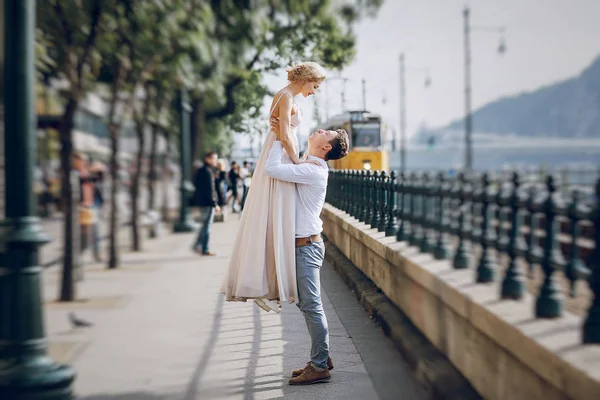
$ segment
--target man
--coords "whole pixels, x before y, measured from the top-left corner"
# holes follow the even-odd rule
[[[220,208],[218,204],[218,198],[216,190],[214,171],[218,162],[218,157],[216,152],[208,152],[204,158],[204,165],[197,170],[194,179],[195,191],[192,201],[192,205],[199,208],[201,225],[197,239],[193,247],[194,251],[205,256],[214,256],[217,255],[209,250],[210,232],[215,212],[220,212]]]
[[[80,151],[73,153],[73,169],[79,174],[79,212],[81,240],[81,251],[87,250],[91,238],[93,245],[93,250],[96,261],[101,261],[99,246],[99,238],[96,239],[98,219],[96,211],[94,207],[94,192],[95,178],[88,172],[88,160],[86,155]]]
[[[311,359],[305,367],[292,373],[293,378],[289,381],[289,385],[303,385],[329,381],[331,377],[329,370],[333,369],[333,364],[329,355],[329,338],[327,321],[324,311],[320,291],[320,268],[323,263],[325,251],[323,240],[321,236],[322,226],[320,215],[325,200],[328,176],[328,169],[326,161],[339,159],[347,155],[349,146],[348,133],[343,130],[331,131],[322,129],[310,135],[308,140],[307,163],[297,164],[281,164],[283,149],[281,141],[274,142],[265,166],[266,173],[275,179],[296,183],[296,270],[299,300],[297,305],[305,317],[311,339]],[[274,131],[279,132],[277,120],[271,120],[271,125]]]
[[[225,201],[228,202],[230,197],[232,199],[232,213],[237,213],[238,211],[236,208],[236,203],[239,203],[238,185],[240,178],[240,167],[236,161],[232,161],[228,175],[231,191],[229,198]]]
[[[243,210],[251,181],[251,176],[249,168],[249,162],[244,160],[243,165],[243,166],[240,170],[240,176],[242,180],[243,186],[243,191],[241,203],[241,210]]]

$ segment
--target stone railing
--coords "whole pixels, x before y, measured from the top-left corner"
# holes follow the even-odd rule
[[[588,399],[600,386],[600,330],[600,181],[595,187],[595,200],[583,201],[576,191],[570,199],[557,192],[555,178],[549,176],[544,185],[521,181],[519,174],[514,174],[509,182],[493,179],[489,176],[449,178],[445,175],[413,174],[406,176],[366,171],[330,171],[327,205],[323,213],[326,236],[405,313],[436,347],[440,348],[485,398],[550,398],[569,398]],[[567,283],[566,292],[574,296],[577,280],[587,281],[588,299],[580,317],[564,310],[564,300],[560,285],[561,279]],[[539,288],[528,291],[526,273],[541,275]],[[497,385],[515,385],[524,390],[522,395],[511,394]]]

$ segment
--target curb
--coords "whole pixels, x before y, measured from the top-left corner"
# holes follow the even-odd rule
[[[366,310],[381,327],[386,334],[393,340],[414,372],[419,382],[423,384],[428,391],[432,399],[455,400],[478,400],[482,399],[469,382],[452,364],[443,353],[434,346],[418,329],[399,308],[388,299],[371,280],[349,261],[337,247],[325,238],[326,248],[326,259],[339,274]]]

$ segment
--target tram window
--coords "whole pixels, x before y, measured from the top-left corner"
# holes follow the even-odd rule
[[[380,124],[373,123],[363,124],[359,124],[355,123],[352,127],[353,139],[353,146],[360,147],[377,147],[381,146]]]

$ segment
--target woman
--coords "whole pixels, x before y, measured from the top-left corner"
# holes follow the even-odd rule
[[[235,241],[223,290],[227,301],[245,301],[253,298],[257,304],[266,311],[272,310],[279,312],[279,301],[296,302],[298,298],[295,265],[295,184],[272,179],[264,173],[265,163],[273,143],[277,138],[276,132],[269,131],[254,171],[252,182],[241,217],[241,223]],[[283,162],[298,164],[308,162],[299,160],[298,153],[299,147],[296,133],[302,117],[301,111],[294,102],[294,97],[300,94],[306,97],[314,94],[325,78],[324,70],[315,62],[306,62],[287,68],[289,84],[275,95],[272,102],[269,118],[274,117],[279,119],[280,135],[286,153]]]
[[[228,190],[227,187],[227,180],[225,168],[225,164],[223,160],[220,160],[217,165],[217,170],[215,174],[215,185],[217,190],[218,204],[222,208],[225,204],[225,196]]]

